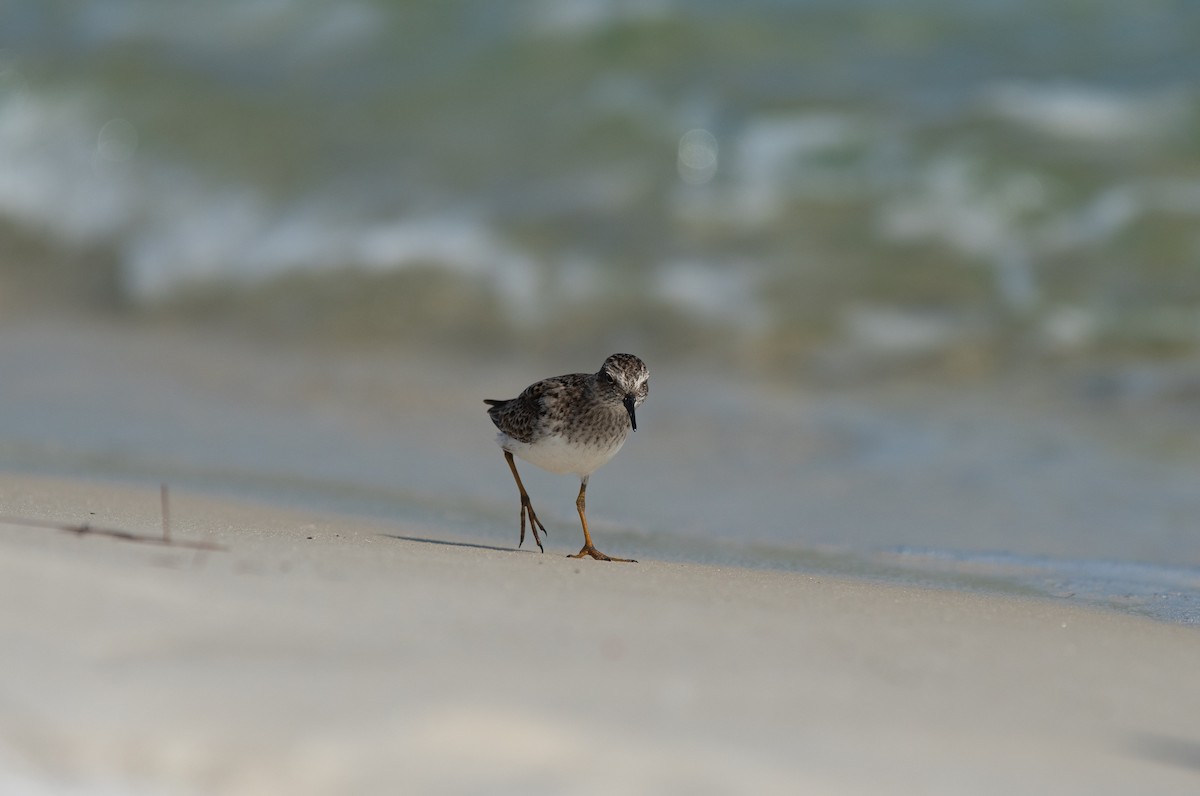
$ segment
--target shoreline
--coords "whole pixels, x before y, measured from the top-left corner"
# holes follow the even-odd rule
[[[391,524],[172,491],[172,537],[227,545],[227,552],[195,552],[0,525],[0,634],[14,642],[1,663],[0,774],[38,794],[70,782],[81,792],[193,793],[512,792],[540,789],[571,793],[685,791],[788,793],[798,787],[831,792],[1005,793],[1032,788],[1067,793],[1183,793],[1200,773],[1200,692],[1192,675],[1200,643],[1196,630],[1058,601],[932,589],[820,575],[650,561],[620,566],[455,540],[424,526]],[[156,533],[161,528],[158,489],[0,473],[0,498],[7,514]]]
[[[1045,594],[1185,623],[1200,622],[1200,538],[1193,533],[1199,466],[1179,415],[1147,431],[1160,405],[1078,400],[1046,384],[915,385],[875,390],[826,391],[716,377],[701,368],[655,363],[655,394],[641,410],[646,427],[594,481],[588,505],[598,542],[627,557],[745,565],[820,574],[862,575],[893,581]],[[479,396],[506,393],[527,384],[526,373],[564,372],[578,365],[574,357],[473,360],[444,352],[321,347],[231,337],[203,330],[53,317],[6,320],[0,350],[6,378],[0,386],[0,471],[150,483],[319,511],[452,530],[476,542],[505,547],[515,541],[514,493]],[[575,484],[533,469],[523,476],[556,545],[576,541]]]
[[[828,545],[755,542],[749,545],[666,531],[636,529],[601,518],[593,527],[639,561],[721,567],[863,581],[989,595],[1027,597],[1056,601],[1183,626],[1200,626],[1200,569],[1193,566],[987,551],[902,547],[864,550]],[[460,527],[440,516],[449,511],[444,501],[403,491],[351,484],[334,484],[253,474],[188,469],[173,473],[183,486],[167,485],[211,500],[274,507],[291,506],[295,511],[379,524],[401,523],[420,527],[424,536],[449,535],[447,543],[520,553],[508,512],[477,504],[453,507]],[[140,467],[107,467],[115,472],[98,475],[94,461],[74,468],[60,460],[47,466],[18,469],[0,464],[0,476],[107,485],[112,488],[158,488]],[[548,556],[573,552],[574,517],[554,512],[556,534],[546,547]],[[546,479],[543,473],[531,469],[531,479]]]

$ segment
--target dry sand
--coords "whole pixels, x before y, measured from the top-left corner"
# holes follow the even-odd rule
[[[8,794],[764,793],[1195,793],[1200,787],[1200,634],[1197,630],[1060,603],[775,572],[648,562],[618,565],[482,546],[403,527],[174,493],[172,511],[175,537],[216,542],[229,549],[208,554],[0,524],[0,792]],[[158,489],[0,474],[2,513],[156,533],[159,527]]]

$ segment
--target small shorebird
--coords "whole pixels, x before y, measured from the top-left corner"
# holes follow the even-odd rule
[[[594,547],[588,528],[585,511],[585,496],[590,475],[614,456],[621,448],[631,430],[637,431],[635,409],[642,404],[648,393],[648,370],[642,360],[630,354],[614,354],[605,360],[599,372],[592,374],[576,373],[545,379],[529,386],[516,398],[508,400],[485,400],[491,420],[499,430],[497,438],[520,492],[521,509],[520,546],[524,540],[526,515],[538,548],[545,552],[538,531],[547,532],[535,513],[515,465],[514,455],[552,473],[574,473],[580,477],[581,485],[576,504],[584,535],[584,545],[574,558],[586,556],[607,561],[634,561],[607,556]]]

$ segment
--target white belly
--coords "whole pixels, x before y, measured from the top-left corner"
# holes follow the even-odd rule
[[[518,457],[548,471],[561,474],[574,473],[581,477],[589,475],[610,460],[621,449],[626,437],[622,436],[610,446],[581,446],[568,444],[563,438],[555,436],[543,438],[533,445],[515,440],[501,432],[497,438],[498,445]]]

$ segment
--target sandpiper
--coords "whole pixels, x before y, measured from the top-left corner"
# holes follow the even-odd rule
[[[585,495],[590,475],[607,462],[620,450],[630,431],[637,430],[635,410],[647,397],[649,373],[644,362],[636,356],[618,353],[608,357],[598,372],[593,374],[579,373],[548,378],[530,385],[518,397],[508,400],[484,400],[489,406],[488,413],[499,432],[497,439],[519,489],[521,505],[520,546],[524,540],[526,515],[539,550],[545,551],[538,531],[547,532],[535,513],[515,465],[514,455],[551,472],[578,474],[581,484],[576,503],[584,534],[584,545],[574,558],[586,556],[605,561],[634,561],[605,555],[594,547],[588,528],[585,511]]]

